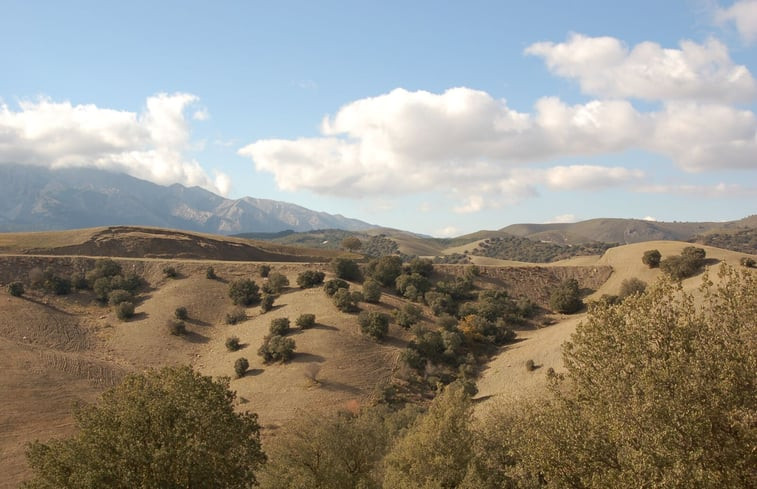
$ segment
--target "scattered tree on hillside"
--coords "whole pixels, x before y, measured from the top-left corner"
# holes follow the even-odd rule
[[[323,283],[325,276],[323,272],[311,270],[307,270],[299,274],[296,282],[299,287],[303,289],[308,288],[314,287]]]
[[[696,274],[704,266],[706,253],[704,249],[690,246],[683,249],[679,256],[671,256],[664,259],[660,262],[660,267],[662,271],[671,277],[676,280],[682,280]]]
[[[753,258],[749,257],[742,257],[740,260],[741,267],[742,266],[749,268],[755,268],[757,265],[757,263]]]
[[[119,320],[125,321],[133,317],[135,313],[135,308],[134,303],[129,301],[124,301],[116,305],[115,308],[116,315]]]
[[[15,282],[11,282],[7,287],[9,294],[15,297],[21,297],[25,291],[23,283],[17,281]]]
[[[307,329],[315,326],[316,322],[316,318],[315,314],[309,313],[303,313],[297,318],[295,322],[296,326],[302,329]]]
[[[285,362],[292,358],[296,347],[294,339],[285,337],[278,335],[266,335],[258,351],[258,355],[263,358],[264,363],[281,362]]]
[[[235,412],[234,406],[235,394],[228,390],[228,380],[215,380],[192,371],[189,367],[167,367],[162,370],[130,375],[118,386],[107,391],[96,405],[77,406],[74,415],[79,431],[70,438],[43,443],[33,442],[27,450],[27,458],[34,477],[23,486],[32,489],[66,489],[93,488],[130,489],[144,487],[175,489],[191,487],[208,487],[234,489],[245,489],[256,483],[256,474],[265,460],[260,441],[259,428],[256,414]]]
[[[367,275],[372,277],[382,285],[387,287],[394,286],[396,278],[402,274],[402,260],[399,256],[393,255],[389,255],[387,256],[383,256],[368,263],[366,270]]]
[[[277,296],[269,294],[264,292],[261,299],[261,312],[265,313],[273,309],[273,305]]]
[[[361,278],[360,266],[353,260],[346,258],[335,258],[332,262],[332,268],[337,278],[352,281],[359,281]]]
[[[270,321],[269,328],[269,332],[273,335],[285,336],[290,330],[290,323],[289,319],[284,317],[285,318],[277,318]]]
[[[341,241],[341,247],[346,250],[352,252],[359,250],[362,246],[362,241],[358,238],[354,236],[350,236],[345,238]]]
[[[565,314],[571,314],[577,312],[583,307],[583,303],[580,297],[579,283],[574,279],[569,279],[562,282],[552,293],[550,297],[550,307],[556,311]]]
[[[249,362],[245,357],[241,357],[235,360],[234,366],[234,370],[237,378],[241,378],[245,376],[249,368]]]
[[[365,301],[371,303],[376,303],[380,302],[382,292],[380,284],[376,280],[372,279],[367,279],[363,284],[362,290]]]
[[[619,292],[618,297],[621,301],[630,296],[634,294],[641,294],[646,290],[647,284],[643,281],[635,277],[627,279],[625,279],[622,281]]]
[[[186,320],[189,319],[189,316],[187,308],[183,306],[179,306],[181,307],[176,308],[174,315],[176,319],[182,320]]]
[[[268,274],[267,281],[264,282],[263,287],[264,292],[276,295],[281,293],[285,288],[289,286],[289,282],[288,278],[284,275],[280,273],[276,272],[272,272]]]
[[[178,277],[178,273],[175,267],[173,266],[166,266],[162,270],[165,277],[170,278],[176,278]]]
[[[642,263],[646,265],[650,268],[655,268],[659,267],[661,259],[661,253],[656,249],[654,249],[645,251],[642,257]]]
[[[387,335],[390,317],[383,313],[375,311],[362,311],[358,317],[358,322],[363,333],[367,334],[377,340],[383,339]]]
[[[339,288],[332,297],[332,299],[335,305],[340,311],[350,313],[356,312],[360,309],[358,305],[363,299],[363,295],[359,292],[351,292],[345,288]]]
[[[330,297],[333,297],[338,290],[343,289],[349,289],[350,286],[349,283],[341,279],[331,279],[333,280],[326,281],[323,288],[325,293]]]
[[[258,268],[258,271],[261,278],[267,278],[269,274],[271,269],[270,265],[265,264],[261,264]]]
[[[247,279],[234,280],[229,285],[229,295],[232,300],[233,304],[238,305],[249,306],[258,303],[261,297],[258,285],[253,280]]]
[[[210,280],[217,280],[218,278],[213,266],[209,266],[206,271],[206,278]]]

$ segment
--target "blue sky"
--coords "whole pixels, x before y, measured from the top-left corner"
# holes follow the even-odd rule
[[[597,217],[629,217],[665,220],[730,220],[757,212],[757,1],[672,1],[383,2],[77,2],[0,1],[0,162],[58,167],[87,166],[114,169],[163,184],[199,185],[231,197],[249,196],[282,200],[387,226],[441,236],[502,227],[512,223],[582,220]]]

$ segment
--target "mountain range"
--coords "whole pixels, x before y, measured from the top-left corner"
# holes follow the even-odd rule
[[[248,197],[237,199],[228,199],[198,187],[188,187],[178,184],[162,186],[124,174],[89,168],[51,169],[21,165],[1,164],[0,169],[0,231],[33,231],[70,229],[117,225],[135,225],[179,229],[217,234],[231,234],[245,232],[307,231],[317,229],[335,228],[353,231],[369,229],[372,225],[359,220],[312,210],[291,203]]]

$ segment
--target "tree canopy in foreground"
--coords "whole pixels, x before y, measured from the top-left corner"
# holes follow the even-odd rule
[[[35,442],[28,447],[27,457],[35,477],[23,485],[32,489],[65,488],[95,489],[100,488],[127,489],[248,488],[256,484],[256,472],[266,459],[261,448],[257,415],[248,413],[237,414],[232,407],[236,395],[228,389],[228,379],[215,380],[195,372],[188,367],[168,367],[161,370],[128,376],[122,383],[106,392],[97,404],[76,407],[74,415],[80,431],[72,438],[45,443]]]

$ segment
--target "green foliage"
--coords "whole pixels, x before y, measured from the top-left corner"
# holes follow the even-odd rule
[[[256,473],[266,459],[261,447],[257,415],[236,412],[234,408],[235,393],[229,391],[227,380],[202,376],[187,367],[168,367],[161,370],[129,375],[120,385],[105,392],[97,405],[77,406],[74,416],[78,429],[72,437],[45,443],[35,442],[28,446],[27,458],[34,477],[23,486],[29,489],[65,489],[98,488],[121,489],[147,488],[180,489],[191,487],[210,487],[222,489],[246,489],[256,483]]]
[[[57,275],[52,271],[48,270],[42,273],[41,279],[37,279],[35,282],[47,292],[57,295],[65,295],[69,294],[72,288],[72,284],[70,280]]]
[[[354,236],[349,236],[344,238],[341,242],[341,247],[349,251],[354,252],[362,247],[362,241],[358,238]]]
[[[11,282],[7,287],[9,294],[15,297],[21,297],[25,292],[23,283],[17,281],[15,282]]]
[[[285,288],[289,286],[290,282],[286,276],[277,272],[269,273],[267,280],[263,285],[263,289],[266,293],[271,294],[280,294]]]
[[[128,301],[124,301],[117,304],[115,308],[116,315],[119,320],[125,321],[133,317],[135,313],[135,307],[133,303]]]
[[[422,300],[426,292],[430,290],[432,284],[426,276],[418,273],[413,273],[411,274],[401,274],[395,281],[396,289],[400,295],[408,299],[416,302]]]
[[[210,280],[217,280],[218,278],[213,266],[209,266],[206,271],[206,278]]]
[[[513,340],[516,337],[514,332],[503,319],[497,319],[495,322],[479,315],[471,314],[462,318],[458,324],[459,331],[463,334],[468,342],[474,342],[489,343],[497,345],[501,345]]]
[[[646,290],[647,284],[643,281],[634,277],[629,279],[624,279],[621,284],[618,296],[618,299],[621,301],[630,296],[636,294],[642,294]]]
[[[651,250],[646,250],[642,257],[642,263],[646,265],[650,268],[655,268],[659,267],[661,259],[661,253],[656,248]]]
[[[749,257],[741,257],[740,262],[741,266],[749,268],[755,268],[757,265],[757,263],[753,258]]]
[[[187,320],[189,317],[188,311],[186,307],[182,306],[177,308],[176,307],[174,315],[176,319],[183,320]]]
[[[399,359],[411,368],[420,372],[424,370],[427,364],[427,358],[422,355],[417,349],[409,347],[402,351]]]
[[[272,336],[273,335],[285,336],[290,330],[290,322],[288,318],[277,318],[270,321],[269,330]]]
[[[247,359],[243,357],[240,357],[235,360],[234,366],[234,370],[237,378],[241,378],[245,376],[249,368],[249,363]]]
[[[470,254],[475,255],[507,260],[513,260],[536,263],[544,263],[561,260],[575,256],[592,255],[601,255],[608,249],[617,245],[617,243],[610,243],[592,242],[575,245],[565,245],[533,240],[527,238],[509,235],[499,237],[489,238],[480,243]]]
[[[88,272],[85,276],[89,286],[93,291],[96,298],[103,302],[109,301],[110,293],[115,290],[121,290],[126,291],[133,295],[135,295],[144,282],[142,278],[133,273],[129,273],[126,275],[121,275],[121,266],[109,259],[96,261],[96,268]],[[109,275],[114,272],[118,272],[113,275]]]
[[[276,298],[276,296],[267,293],[263,293],[261,300],[261,311],[264,313],[269,311],[273,309],[273,305]]]
[[[530,359],[525,362],[525,364],[526,370],[530,372],[536,369],[536,366],[533,360],[531,359]]]
[[[233,336],[226,338],[225,345],[228,351],[232,352],[234,351],[238,351],[241,347],[240,341],[238,337],[234,336]]]
[[[398,325],[402,327],[407,328],[419,322],[422,316],[422,312],[420,308],[413,304],[406,304],[400,309],[396,310],[395,315],[395,319]]]
[[[363,333],[369,335],[375,339],[380,340],[384,338],[388,332],[389,323],[390,317],[383,313],[375,311],[363,311],[358,316],[358,322]]]
[[[245,309],[240,307],[236,307],[231,311],[226,314],[225,319],[226,324],[234,325],[244,321],[248,318],[247,317]]]
[[[345,258],[336,258],[331,262],[332,269],[337,278],[346,280],[355,281],[361,280],[361,274],[359,265],[353,260]]]
[[[573,279],[569,279],[562,282],[552,293],[550,297],[550,307],[556,311],[565,314],[571,314],[579,311],[583,306],[583,302],[580,297],[580,292],[577,280]]]
[[[167,266],[162,269],[163,273],[166,278],[176,278],[178,277],[178,273],[175,267],[173,266]]]
[[[395,241],[385,235],[371,236],[363,245],[362,250],[365,255],[373,257],[380,257],[390,255],[396,255],[399,251],[399,246]]]
[[[367,279],[363,284],[362,290],[365,301],[371,303],[376,303],[380,302],[382,292],[380,284],[376,280],[372,279]]]
[[[271,268],[268,264],[262,264],[258,266],[258,271],[261,278],[265,278],[268,277],[270,272]]]
[[[679,256],[673,256],[667,257],[660,262],[660,269],[665,273],[675,280],[682,280],[698,273],[704,264],[706,253],[704,249],[691,246],[687,246]]]
[[[341,279],[331,279],[333,280],[326,281],[324,285],[324,291],[329,297],[333,297],[336,292],[340,289],[349,289],[350,286],[349,283]]]
[[[122,274],[122,268],[120,264],[109,258],[96,260],[94,269],[86,273],[85,277],[92,288],[96,280],[103,277],[113,277]]]
[[[324,272],[311,270],[306,270],[298,275],[296,283],[302,289],[314,287],[323,283],[325,276]]]
[[[343,288],[339,288],[332,297],[334,304],[340,311],[350,313],[357,312],[359,309],[358,304],[363,298],[362,294],[358,292],[351,292],[347,289]]]
[[[429,259],[417,257],[410,260],[406,266],[410,274],[417,274],[427,278],[431,277],[434,270],[433,261]]]
[[[123,302],[133,302],[134,299],[132,294],[126,290],[118,289],[117,290],[113,290],[108,293],[108,302],[111,306],[115,306]]]
[[[427,414],[412,426],[407,432],[389,451],[385,459],[385,471],[383,487],[395,489],[408,489],[457,488],[464,479],[473,456],[473,433],[470,428],[472,413],[472,404],[462,385],[456,383],[448,386],[432,403]]]
[[[184,321],[176,318],[172,318],[167,321],[168,330],[171,335],[178,336],[182,336],[187,334],[186,325]]]
[[[754,446],[757,446],[755,380],[757,365],[757,275],[722,266],[717,287],[705,275],[700,293],[704,299],[699,301],[670,279],[661,281],[641,295],[632,295],[617,307],[593,307],[564,349],[565,376],[552,376],[549,401],[532,406],[513,439],[518,441],[519,472],[543,479],[550,487],[605,488],[609,483],[618,488],[655,487],[757,487]]]
[[[72,287],[78,290],[85,290],[90,288],[90,286],[86,279],[84,274],[80,272],[73,272],[70,279]]]
[[[740,229],[723,233],[713,233],[697,236],[690,241],[719,248],[726,249],[742,253],[757,254],[757,228]]]
[[[307,329],[315,326],[316,322],[316,318],[315,314],[308,313],[304,313],[297,318],[295,322],[296,326],[302,329]]]
[[[258,285],[253,280],[247,279],[241,279],[233,281],[229,285],[229,296],[232,300],[233,304],[238,305],[248,306],[259,303],[261,297]]]
[[[402,260],[399,256],[393,255],[386,256],[383,256],[377,259],[373,260],[368,264],[366,273],[384,286],[389,287],[394,286],[397,278],[402,272]]]
[[[284,337],[279,335],[266,335],[258,351],[258,355],[263,358],[264,363],[281,362],[285,362],[291,359],[296,348],[295,342],[293,339]]]
[[[440,316],[444,314],[454,315],[457,311],[458,305],[451,295],[443,292],[430,291],[425,294],[426,302],[435,316]]]

